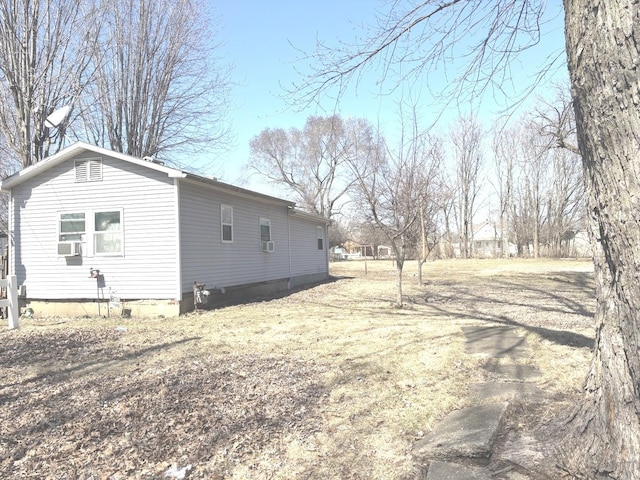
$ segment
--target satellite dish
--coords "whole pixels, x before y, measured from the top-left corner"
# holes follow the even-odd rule
[[[53,128],[57,127],[65,120],[69,113],[71,108],[69,105],[67,105],[56,110],[47,117],[45,121],[45,126],[48,128]]]

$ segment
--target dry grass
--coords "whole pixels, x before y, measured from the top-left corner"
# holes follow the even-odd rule
[[[394,272],[392,262],[366,262],[348,262],[331,264],[334,281],[284,297],[173,319],[138,320],[98,319],[37,319],[24,321],[20,331],[0,331],[0,468],[10,476],[45,478],[161,478],[170,464],[193,465],[190,478],[271,479],[314,478],[390,479],[413,478],[417,468],[410,455],[411,445],[449,411],[469,404],[469,387],[485,378],[484,358],[466,354],[461,326],[480,323],[518,325],[533,347],[531,357],[518,360],[541,368],[540,385],[559,407],[572,399],[586,374],[592,333],[593,289],[590,263],[571,261],[439,261],[425,265],[425,285],[418,285],[415,262],[405,267],[406,309],[394,308]]]

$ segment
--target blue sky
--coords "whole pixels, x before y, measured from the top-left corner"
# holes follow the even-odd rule
[[[236,135],[236,147],[222,157],[220,175],[224,180],[237,184],[248,182],[246,175],[241,169],[249,157],[249,141],[264,129],[272,127],[301,128],[309,115],[323,113],[316,110],[297,112],[289,108],[283,98],[283,87],[289,87],[300,78],[295,69],[305,69],[304,62],[297,62],[304,55],[299,51],[312,52],[318,38],[332,43],[338,38],[353,39],[358,23],[373,21],[375,11],[370,7],[376,3],[371,0],[276,0],[270,1],[248,0],[236,0],[216,5],[215,10],[221,25],[220,40],[225,42],[226,59],[234,65],[233,78],[237,85],[233,92],[233,105],[231,113],[232,126]],[[347,98],[340,112],[343,116],[370,116],[380,102],[372,96],[364,93]],[[250,183],[252,188],[265,190],[255,177]]]
[[[374,25],[376,9],[384,12],[387,4],[374,0],[222,0],[213,6],[220,28],[218,40],[225,44],[220,52],[233,66],[233,81],[238,85],[233,89],[231,120],[236,139],[234,148],[222,155],[211,173],[228,182],[268,193],[272,190],[257,178],[248,178],[242,167],[249,157],[249,140],[267,127],[302,128],[309,115],[326,113],[315,109],[299,112],[289,109],[282,97],[284,88],[301,79],[296,70],[303,71],[309,66],[303,61],[298,61],[303,55],[293,47],[305,52],[312,53],[317,39],[335,45],[339,39],[347,42],[366,33],[362,25]],[[340,102],[338,113],[344,117],[357,116],[366,118],[374,123],[382,121],[387,132],[392,126],[397,109],[397,98],[375,95],[376,72],[372,72],[358,89],[353,88]],[[515,74],[522,77],[515,82],[526,82],[549,48],[556,49],[562,40],[562,18],[556,18],[552,30],[541,47],[514,67]],[[498,110],[489,98],[484,104],[489,115]],[[560,0],[551,0],[549,9],[557,13]],[[329,101],[325,106],[331,111],[335,105]]]

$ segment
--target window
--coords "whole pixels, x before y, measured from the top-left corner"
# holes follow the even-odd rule
[[[61,213],[59,220],[59,241],[81,241],[86,231],[85,226],[85,213]]]
[[[260,229],[261,241],[264,242],[270,242],[271,240],[271,231],[270,220],[267,218],[260,218]]]
[[[233,207],[226,205],[221,205],[221,227],[222,243],[233,243]]]
[[[260,238],[261,252],[266,253],[272,253],[275,251],[275,247],[274,243],[271,239],[271,229],[270,220],[267,218],[260,218]]]
[[[94,251],[96,255],[105,255],[122,254],[122,247],[123,243],[122,238],[122,212],[118,210],[113,211],[94,212]]]
[[[81,242],[82,255],[93,256],[122,255],[124,247],[122,222],[123,218],[122,208],[106,211],[59,213],[58,255],[64,254],[60,252],[73,251],[79,251]]]
[[[102,181],[102,160],[98,158],[97,159],[75,160],[75,182],[83,182]]]
[[[317,242],[318,248],[319,250],[323,250],[323,237],[324,239],[323,231],[323,227],[319,226],[317,226]]]

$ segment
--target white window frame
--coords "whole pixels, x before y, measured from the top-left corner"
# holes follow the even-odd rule
[[[234,239],[233,216],[233,206],[221,204],[220,216],[221,224],[221,243],[233,243]],[[225,226],[230,228],[231,238],[226,240],[224,234]],[[225,221],[225,211],[228,212],[229,220],[231,221]]]
[[[260,217],[260,238],[259,236],[260,244],[260,251],[263,253],[273,253],[275,250],[275,245],[272,239],[271,222],[269,218],[264,217]]]
[[[91,219],[92,221],[92,235],[93,243],[92,247],[93,255],[97,257],[114,256],[124,256],[124,213],[122,208],[115,208],[111,209],[101,209],[92,211]],[[110,213],[112,212],[118,212],[119,216],[119,230],[97,230],[95,227],[96,215]],[[100,235],[105,236],[109,234],[112,235],[116,233],[119,233],[119,240],[120,248],[118,251],[98,252],[96,246],[98,244],[97,239]]]
[[[124,256],[124,210],[121,208],[105,208],[97,210],[77,210],[59,211],[57,221],[57,240],[56,244],[60,242],[81,242],[82,246],[82,256],[89,257],[120,257]],[[119,230],[107,230],[101,231],[96,229],[96,215],[110,212],[118,212],[119,216]],[[120,251],[101,252],[97,252],[97,236],[108,234],[119,234]],[[62,219],[66,215],[82,215],[84,223],[84,231],[80,231],[71,233],[62,231],[62,223],[65,221],[72,221],[73,219]],[[70,236],[74,238],[66,238]]]
[[[324,250],[324,230],[322,226],[317,226],[317,246],[318,250]]]
[[[269,218],[264,217],[260,217],[260,240],[261,242],[265,241],[268,242],[272,241],[271,228],[271,223]],[[263,234],[263,227],[268,227],[269,231],[268,238],[264,237]]]
[[[82,211],[66,211],[58,213],[58,242],[71,241],[83,241],[87,232],[87,217],[86,212]],[[63,215],[83,215],[84,231],[80,233],[80,232],[71,233],[62,231],[62,222],[67,221],[71,222],[73,219],[62,219]],[[68,236],[74,236],[76,235],[80,235],[80,238],[72,238],[74,239],[62,238]]]

